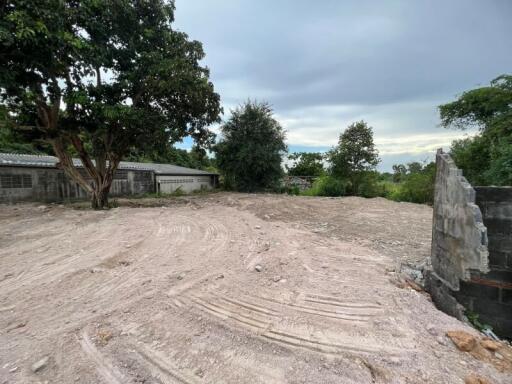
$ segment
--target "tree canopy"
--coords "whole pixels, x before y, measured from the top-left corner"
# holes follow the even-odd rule
[[[321,176],[324,172],[324,168],[323,161],[325,156],[321,153],[307,152],[297,152],[289,155],[287,160],[291,161],[291,164],[287,164],[286,167],[288,174],[292,176]]]
[[[502,75],[492,80],[489,86],[479,88],[464,92],[456,101],[439,106],[441,121],[441,125],[446,128],[451,127],[464,130],[470,127],[477,127],[482,131],[488,131],[494,129],[506,129],[510,135],[512,131],[512,75]]]
[[[174,20],[174,2],[161,0],[145,1],[121,0],[19,0],[15,2],[3,2],[0,6],[0,90],[1,102],[7,109],[9,118],[19,131],[51,145],[62,170],[92,195],[93,207],[103,207],[107,202],[107,197],[114,174],[121,159],[134,149],[148,150],[156,145],[176,142],[189,135],[201,146],[213,144],[214,136],[208,129],[208,125],[217,121],[221,112],[220,99],[209,79],[209,70],[199,64],[204,54],[200,42],[189,40],[185,33],[174,30],[170,25]],[[71,157],[76,154],[80,158],[88,176],[84,177],[74,166]]]
[[[348,176],[354,173],[365,171],[374,170],[377,165],[380,161],[377,150],[375,147],[373,139],[373,130],[365,121],[359,121],[348,126],[346,130],[340,135],[338,145],[329,152],[328,156],[333,174],[343,176]]]
[[[221,126],[222,137],[214,149],[216,154],[217,164],[223,175],[226,186],[235,189],[245,191],[252,191],[275,188],[279,185],[283,172],[281,162],[287,148],[284,142],[285,138],[285,133],[279,123],[273,116],[272,107],[267,103],[249,101],[231,112],[231,118]]]
[[[492,80],[489,86],[479,88],[464,92],[457,100],[439,107],[442,126],[447,128],[466,129],[470,127],[478,127],[480,131],[478,135],[453,142],[450,152],[455,162],[462,170],[471,183],[479,185],[512,185],[512,162],[511,158],[512,148],[512,75],[503,75]]]

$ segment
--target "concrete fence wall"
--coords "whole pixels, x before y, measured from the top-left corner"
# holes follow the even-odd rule
[[[0,167],[0,203],[10,203],[20,201],[31,201],[52,202],[73,199],[83,199],[87,198],[87,194],[80,186],[69,179],[62,170],[52,168],[18,167],[20,166],[8,167]],[[154,192],[154,176],[152,171],[118,170],[115,174],[110,193],[111,196],[121,196],[125,195],[149,193]]]
[[[448,155],[439,150],[436,156],[436,180],[433,215],[433,230],[431,256],[432,268],[426,275],[426,286],[438,308],[458,318],[463,318],[466,310],[470,310],[478,314],[481,321],[492,326],[498,334],[512,338],[512,305],[511,301],[512,277],[512,187],[481,187],[473,188],[467,181]]]
[[[482,212],[484,225],[488,228],[489,272],[485,273],[478,270],[472,271],[470,282],[461,282],[460,289],[455,296],[465,307],[478,314],[481,321],[493,326],[497,332],[512,339],[512,187],[475,187],[476,195],[476,202]]]

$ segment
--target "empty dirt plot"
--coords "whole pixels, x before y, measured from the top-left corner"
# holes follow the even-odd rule
[[[218,194],[175,200],[141,200],[126,202],[140,207],[122,207],[106,211],[75,210],[68,207],[27,205],[0,206],[0,383],[350,383],[463,383],[467,374],[479,374],[494,383],[510,383],[510,375],[457,350],[445,334],[449,330],[475,331],[435,309],[426,294],[393,284],[397,264],[420,262],[429,253],[431,209],[425,206],[355,198],[328,199],[265,195]]]

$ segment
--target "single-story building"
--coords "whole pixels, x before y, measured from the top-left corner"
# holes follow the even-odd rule
[[[35,201],[51,202],[72,199],[87,198],[87,193],[76,183],[65,175],[64,171],[57,168],[58,158],[52,156],[0,153],[0,202]],[[179,188],[186,193],[202,189],[213,189],[218,183],[218,175],[210,172],[167,164],[127,162],[121,162],[115,174],[111,189],[111,196],[135,195],[147,193],[156,193],[167,194],[172,193]],[[75,165],[87,179],[87,175],[79,159],[73,159]]]

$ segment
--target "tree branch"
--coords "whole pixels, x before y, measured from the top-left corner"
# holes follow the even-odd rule
[[[75,134],[70,135],[70,140],[72,144],[76,150],[79,156],[83,166],[86,170],[90,177],[99,185],[101,184],[101,176],[98,172],[90,157],[85,148],[81,139]]]
[[[82,175],[75,166],[73,162],[72,158],[67,150],[64,142],[61,137],[50,140],[55,153],[59,159],[58,166],[63,169],[67,176],[72,180],[76,181],[87,193],[92,194],[93,192],[93,188]]]
[[[101,76],[100,67],[98,66],[95,67],[96,75],[96,82],[98,87],[101,86]]]

